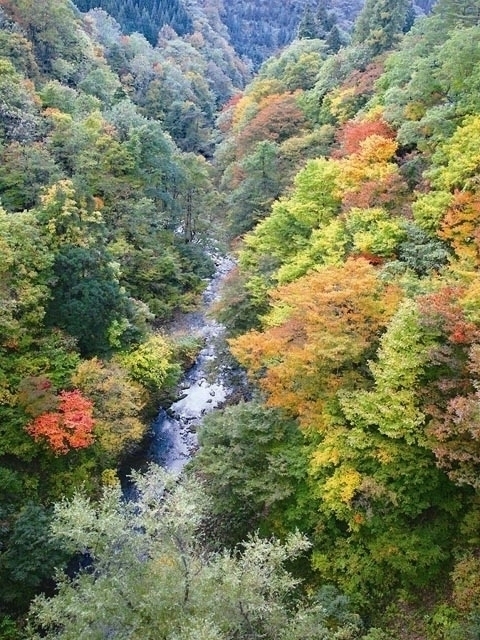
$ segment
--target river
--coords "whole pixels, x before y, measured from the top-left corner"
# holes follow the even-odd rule
[[[161,408],[152,425],[152,436],[144,458],[146,462],[155,462],[170,472],[179,473],[198,448],[196,432],[204,416],[224,402],[232,390],[228,386],[221,364],[217,362],[217,348],[225,329],[208,314],[219,297],[222,284],[225,278],[235,265],[234,261],[227,257],[216,259],[216,271],[203,294],[200,307],[195,311],[183,315],[175,324],[172,334],[200,337],[204,340],[204,346],[200,352],[193,367],[187,372],[180,384],[182,396],[168,408]]]

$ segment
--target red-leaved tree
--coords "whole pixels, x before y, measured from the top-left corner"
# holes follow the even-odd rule
[[[44,413],[35,418],[26,428],[27,432],[37,441],[45,441],[56,454],[66,454],[72,449],[78,449],[87,447],[93,443],[94,439],[92,431],[94,425],[94,421],[92,416],[93,406],[89,400],[83,397],[79,390],[72,391],[62,391],[59,395],[58,411]]]
[[[336,138],[338,146],[332,153],[332,157],[337,158],[343,158],[353,154],[357,154],[361,152],[361,143],[371,136],[376,135],[391,140],[395,140],[395,131],[380,117],[374,119],[352,120],[347,121],[338,131]]]

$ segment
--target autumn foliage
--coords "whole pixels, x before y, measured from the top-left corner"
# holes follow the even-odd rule
[[[296,103],[296,94],[282,94],[267,97],[261,102],[259,111],[245,127],[237,139],[237,148],[241,155],[245,154],[250,149],[258,142],[265,140],[275,141],[280,143],[295,134],[306,125],[306,120],[302,112]]]
[[[460,286],[447,286],[434,293],[420,297],[419,300],[419,306],[425,327],[442,332],[450,343],[457,344],[464,344],[468,345],[477,341],[480,337],[479,330],[475,323],[469,321],[461,307],[459,302],[466,293],[465,288]]]
[[[472,261],[473,265],[477,266],[480,261],[480,234],[479,230],[480,214],[480,200],[479,196],[468,191],[460,191],[456,190],[454,196],[452,204],[449,206],[443,218],[438,235],[449,243],[459,259],[468,259]]]
[[[478,344],[474,344],[470,349],[464,385],[465,389],[463,393],[450,399],[443,413],[438,413],[431,422],[428,429],[428,434],[431,438],[431,446],[440,467],[446,470],[450,478],[458,484],[471,486],[478,490],[480,483],[479,479],[480,457],[480,393],[478,389],[478,382],[480,371],[480,349]]]
[[[281,408],[299,417],[303,424],[322,430],[328,423],[329,406],[340,387],[348,387],[358,382],[360,366],[393,312],[398,299],[396,291],[384,286],[378,279],[374,268],[363,259],[350,259],[342,267],[328,267],[312,273],[272,292],[273,311],[267,320],[268,325],[263,332],[253,331],[231,341],[232,352],[253,376],[261,376],[260,384],[268,394],[268,404]]]
[[[72,391],[62,391],[59,395],[57,411],[53,411],[42,414],[33,420],[26,428],[27,432],[37,441],[45,441],[55,454],[66,454],[72,449],[79,449],[87,447],[92,444],[94,440],[92,432],[94,421],[92,417],[93,405],[77,390]]]
[[[367,120],[350,120],[346,122],[338,132],[336,136],[338,147],[332,154],[332,157],[340,158],[361,152],[361,143],[373,135],[392,140],[395,139],[395,133],[389,125],[381,118]]]

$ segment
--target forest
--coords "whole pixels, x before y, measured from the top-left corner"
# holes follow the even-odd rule
[[[0,640],[161,640],[479,640],[480,629],[480,0],[366,0],[362,2],[223,2],[219,0],[138,1],[0,0]],[[132,473],[135,500],[125,498],[120,468],[143,448],[160,407],[167,409],[181,391],[181,381],[203,348],[201,339],[171,330],[185,314],[195,310],[222,254],[236,260],[212,313],[227,331],[220,356],[249,381],[206,418],[198,432],[199,450],[178,476],[154,465]]]

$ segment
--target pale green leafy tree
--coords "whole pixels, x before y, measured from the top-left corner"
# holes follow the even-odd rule
[[[296,597],[297,581],[285,568],[283,564],[308,550],[309,544],[301,534],[291,534],[283,543],[254,536],[234,551],[208,552],[198,534],[204,521],[206,505],[201,486],[192,480],[176,481],[154,466],[146,475],[136,477],[137,502],[125,502],[119,489],[109,488],[97,505],[79,495],[56,506],[53,532],[71,553],[79,553],[90,560],[89,566],[72,577],[65,574],[59,575],[56,595],[51,598],[41,595],[33,603],[28,621],[27,638],[68,640],[111,638],[118,640],[202,640],[253,639],[278,640],[353,640],[361,637],[361,625],[357,616],[350,614],[341,626],[336,622],[329,630],[328,609],[317,602],[302,606]]]
[[[50,276],[53,257],[42,234],[33,214],[29,212],[10,214],[0,208],[0,250],[2,257],[0,267],[0,340],[4,344],[9,341],[15,341],[23,334],[38,330],[43,320],[48,293],[48,280]]]

